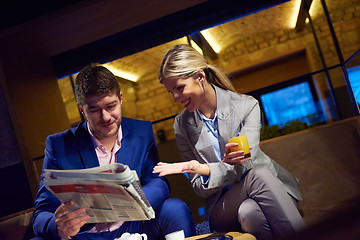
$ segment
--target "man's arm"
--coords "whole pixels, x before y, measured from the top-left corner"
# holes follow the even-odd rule
[[[33,215],[33,229],[35,234],[42,237],[46,239],[59,239],[56,226],[54,213],[56,209],[60,206],[60,202],[51,192],[47,190],[43,183],[43,175],[40,184],[40,188],[37,194],[35,201],[35,209]],[[59,169],[55,154],[53,153],[52,144],[53,142],[49,136],[46,141],[45,156],[43,165],[43,169],[51,168],[54,169]]]
[[[55,198],[51,194],[41,182],[41,187],[37,194],[35,202],[35,209],[33,215],[33,227],[34,233],[38,236],[42,237],[45,239],[58,239],[57,228],[56,228],[54,212],[61,203]]]
[[[82,214],[83,209],[78,212],[67,212],[67,207],[63,204],[43,185],[43,176],[40,184],[40,188],[37,194],[35,202],[35,209],[33,215],[33,227],[35,235],[48,239],[59,239],[60,235],[64,237],[66,236],[75,235],[85,223],[87,220],[88,216],[86,215],[75,220],[76,217]],[[55,143],[56,138],[48,137],[46,141],[45,158],[44,157],[43,169],[61,169],[56,153],[55,146],[58,148],[62,146],[60,142]],[[60,226],[60,231],[58,227],[58,226]]]

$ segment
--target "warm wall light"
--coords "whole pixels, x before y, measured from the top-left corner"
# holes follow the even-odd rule
[[[135,82],[138,80],[138,76],[135,75],[130,73],[119,70],[116,68],[110,65],[106,64],[102,65],[104,66],[110,70],[114,75],[127,80]]]
[[[305,25],[306,24],[310,22],[308,15],[309,13],[310,17],[311,15],[311,18],[316,17],[319,13],[319,1],[311,0],[296,0],[295,2],[294,0],[293,11],[293,16],[291,24],[291,27],[293,27],[299,30],[301,30]],[[302,4],[304,1],[306,5],[302,6]],[[308,13],[307,15],[307,13],[305,12],[308,8]],[[309,6],[305,6],[309,4],[311,4]]]
[[[218,53],[221,51],[221,47],[220,46],[216,41],[212,35],[211,35],[209,30],[207,29],[202,31],[201,32],[201,33],[206,40],[215,52]]]
[[[301,0],[293,0],[295,1],[291,1],[293,2],[293,6],[291,15],[289,19],[289,24],[290,28],[295,28],[297,22],[299,10],[300,10]]]
[[[318,12],[320,12],[320,8],[319,4],[320,5],[319,1],[313,0],[310,6],[309,13],[312,19],[321,13]]]
[[[191,38],[190,43],[192,47],[203,55],[203,51],[202,50],[195,42],[195,40],[194,42]]]

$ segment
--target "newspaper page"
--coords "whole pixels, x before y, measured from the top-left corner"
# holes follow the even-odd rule
[[[90,217],[88,223],[106,222],[127,221],[148,220],[154,218],[155,214],[144,194],[137,175],[135,171],[130,170],[128,166],[118,163],[87,169],[75,170],[58,170],[44,169],[44,185],[63,203],[71,200],[75,203],[72,209],[85,208],[87,213]]]

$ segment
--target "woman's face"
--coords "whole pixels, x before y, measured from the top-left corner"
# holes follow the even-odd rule
[[[181,103],[187,108],[189,112],[193,112],[200,107],[204,102],[204,85],[205,77],[201,74],[197,74],[193,77],[176,79],[174,78],[162,79],[161,83],[165,86],[166,90],[172,94],[174,99],[175,103]]]

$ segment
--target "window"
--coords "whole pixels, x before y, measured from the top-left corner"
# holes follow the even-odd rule
[[[327,120],[320,107],[312,84],[311,78],[307,77],[309,79],[303,78],[288,81],[258,90],[248,93],[258,99],[262,108],[265,118],[265,124],[270,126],[277,125],[283,127],[288,121],[298,120],[310,125],[315,123],[319,123]]]
[[[347,71],[349,78],[350,83],[354,93],[357,104],[360,104],[360,66],[357,66],[347,69]]]
[[[286,123],[293,120],[299,120],[303,122],[310,124],[309,119],[306,117],[313,114],[316,114],[317,110],[315,104],[308,82],[303,82],[298,84],[275,91],[261,95],[260,97],[265,113],[268,123],[268,125],[279,125],[283,126]]]

